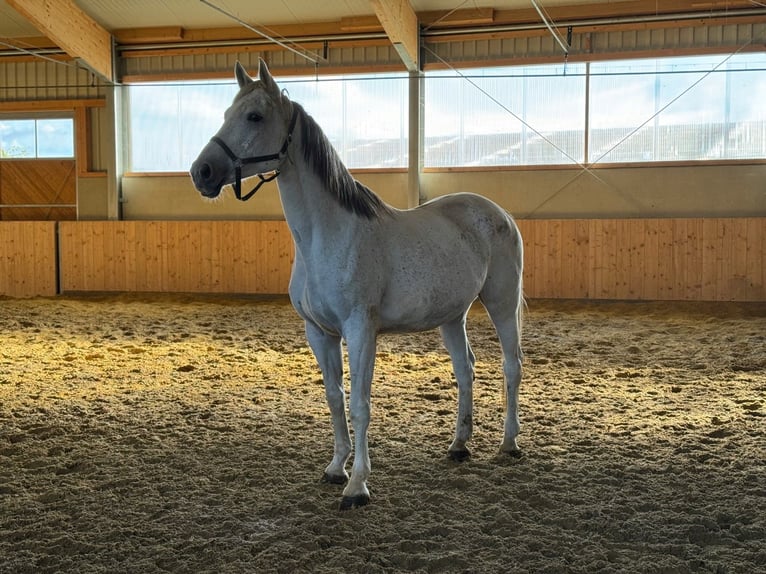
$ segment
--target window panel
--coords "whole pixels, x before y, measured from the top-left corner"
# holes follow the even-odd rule
[[[407,92],[407,77],[404,73],[384,76],[309,78],[277,80],[281,87],[286,89],[291,99],[301,104],[317,121],[348,167],[403,167],[407,165]],[[219,128],[223,120],[223,114],[237,92],[236,83],[188,83],[153,85],[135,85],[129,87],[129,170],[137,172],[186,171],[209,139]]]
[[[492,68],[467,71],[464,76],[450,71],[426,74],[425,149],[425,165],[430,167],[557,164],[582,163],[584,156],[585,109],[585,65],[568,65],[565,76],[562,65]]]
[[[591,64],[589,159],[590,163],[665,161],[759,158],[766,157],[766,142],[763,137],[766,119],[760,97],[766,97],[766,57],[762,54],[739,54],[732,56],[709,56]]]
[[[74,157],[74,128],[72,119],[45,119],[36,121],[37,153],[37,158],[69,158]]]
[[[130,170],[138,172],[187,171],[199,152],[221,125],[224,112],[236,93],[236,83],[190,84],[152,84],[129,86],[129,132]]]
[[[34,158],[36,149],[35,140],[35,120],[0,120],[0,157],[9,158]]]
[[[5,158],[74,158],[74,121],[70,118],[63,118],[51,119],[44,118],[40,119],[0,120],[0,157]]]

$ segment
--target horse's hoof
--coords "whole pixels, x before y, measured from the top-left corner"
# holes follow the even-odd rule
[[[344,496],[341,501],[339,508],[340,511],[344,511],[363,506],[367,505],[369,503],[370,499],[369,495],[361,494],[362,495],[350,496]]]
[[[464,462],[471,458],[471,454],[469,450],[464,448],[459,450],[452,450],[448,451],[448,454],[451,459],[456,462]]]
[[[523,458],[524,454],[523,453],[520,449],[512,449],[514,450],[510,450],[506,451],[502,450],[500,452],[501,455],[505,455],[512,458],[518,459]]]
[[[339,485],[345,485],[348,481],[348,476],[344,475],[331,475],[327,473],[323,473],[322,482],[330,484]]]

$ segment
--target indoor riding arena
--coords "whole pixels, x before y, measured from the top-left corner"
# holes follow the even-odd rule
[[[265,9],[245,0],[133,2],[1,0],[0,5],[0,574],[53,573],[692,573],[766,573],[766,107],[766,7],[757,2],[350,0],[337,3],[277,2]],[[522,375],[517,397],[520,433],[514,438],[513,345],[508,345],[507,318],[521,331]],[[490,283],[499,270],[518,271],[504,289],[524,294],[518,315]],[[344,413],[332,417],[334,359],[332,348],[343,358]],[[471,295],[458,315],[446,310],[463,286]],[[514,248],[498,254],[479,239],[504,237]],[[469,348],[450,340],[464,312]],[[365,396],[365,356],[374,361],[369,400]],[[344,422],[354,448],[344,460]],[[455,253],[484,255],[482,267]],[[441,317],[421,329],[414,316]],[[458,191],[481,195],[462,203]]]

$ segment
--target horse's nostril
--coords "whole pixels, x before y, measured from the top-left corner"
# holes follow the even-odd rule
[[[205,163],[199,167],[199,174],[202,178],[204,180],[208,180],[210,179],[212,175],[212,171],[209,165],[210,164]]]

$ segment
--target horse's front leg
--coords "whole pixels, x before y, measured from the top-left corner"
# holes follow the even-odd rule
[[[310,321],[306,321],[306,333],[309,344],[316,358],[322,372],[327,402],[331,413],[334,435],[334,453],[332,461],[325,470],[323,480],[335,484],[346,484],[348,477],[345,466],[351,452],[351,443],[345,409],[345,394],[343,384],[343,369],[341,343],[341,337],[327,333]]]
[[[354,444],[355,450],[351,477],[343,492],[340,509],[345,510],[367,504],[370,498],[367,482],[371,469],[368,448],[367,434],[371,410],[370,397],[376,349],[376,332],[367,322],[361,322],[346,329],[346,339],[349,359],[351,382],[350,417],[354,432]]]

